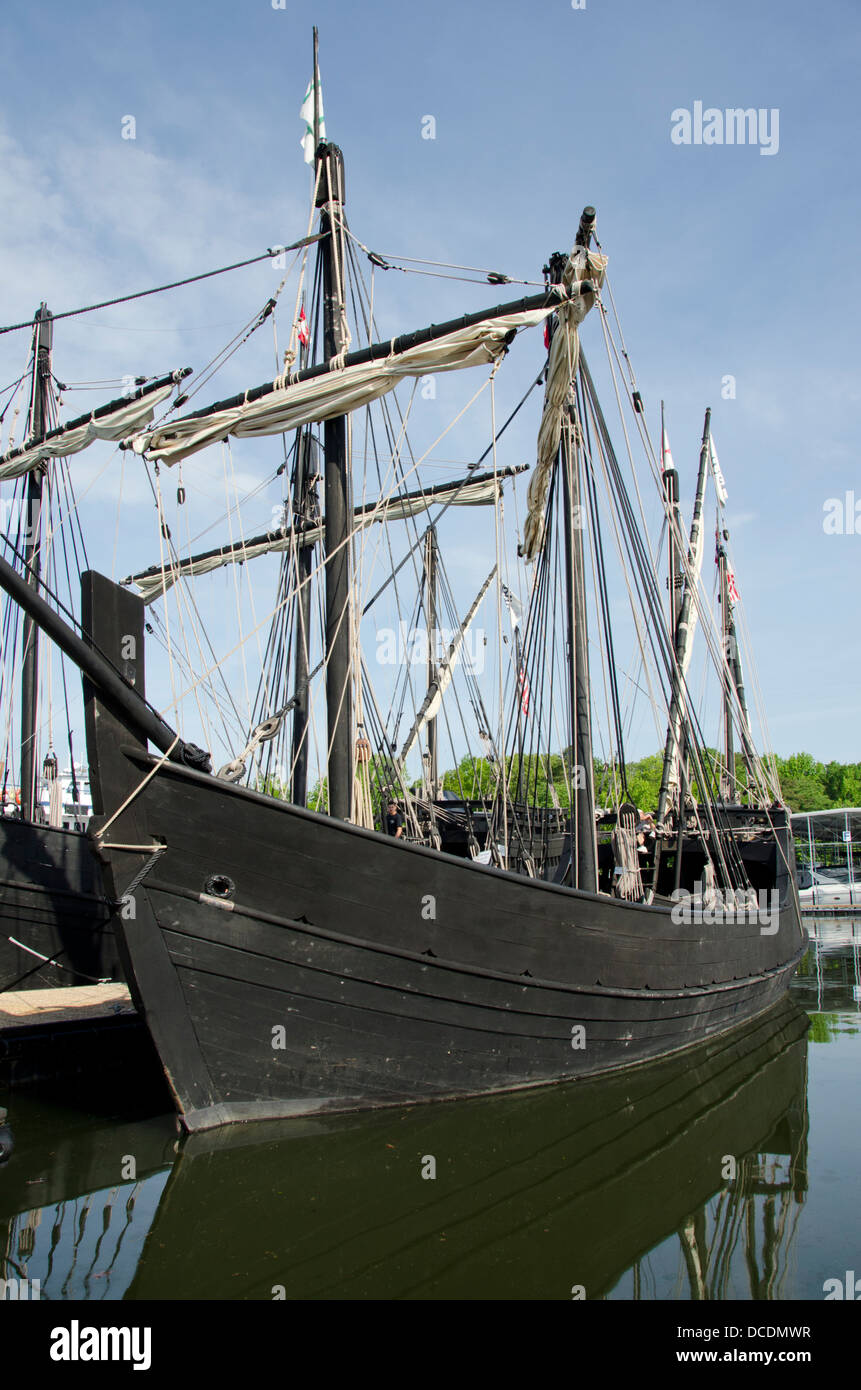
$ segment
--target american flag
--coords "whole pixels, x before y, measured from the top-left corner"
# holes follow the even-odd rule
[[[520,693],[520,705],[521,711],[524,716],[528,715],[530,693],[530,689],[525,667],[521,666],[518,675],[517,685]]]
[[[736,585],[734,574],[728,567],[726,574],[727,591],[727,595],[730,603],[734,605],[739,602],[740,597]]]

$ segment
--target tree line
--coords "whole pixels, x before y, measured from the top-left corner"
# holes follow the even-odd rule
[[[785,758],[774,755],[783,799],[793,813],[861,806],[861,763],[818,762],[810,753],[800,752]],[[577,781],[577,768],[572,768],[569,749],[562,753],[507,757],[506,770],[510,797],[539,806],[566,808],[570,805],[570,793]],[[440,777],[442,790],[467,800],[488,799],[495,794],[501,777],[497,763],[490,758],[466,756]],[[662,751],[626,765],[627,796],[640,810],[655,811],[658,802],[663,763]],[[390,793],[401,799],[399,788],[393,787],[391,765],[374,756],[358,771],[375,810]],[[620,770],[597,758],[593,764],[596,806],[615,806]],[[705,749],[704,764],[713,770],[713,786],[703,789],[694,782],[693,793],[700,800],[716,795],[721,758],[715,749]],[[311,808],[325,808],[325,780],[318,782],[308,800]],[[279,797],[288,794],[276,779],[268,779],[259,788]],[[744,765],[740,754],[736,757],[736,773],[740,785],[744,785]],[[422,795],[420,783],[411,789]]]
[[[861,806],[861,763],[819,762],[808,752],[799,752],[784,758],[774,755],[783,799],[792,812],[812,811]],[[570,760],[567,749],[563,754],[519,759],[516,755],[507,760],[510,795],[517,796],[519,778],[522,792],[528,787],[528,799],[537,805],[570,805],[569,789],[572,783]],[[443,776],[443,789],[468,798],[488,796],[497,784],[497,767],[486,759],[474,759],[468,756]],[[626,764],[626,780],[629,799],[641,810],[655,810],[658,802],[663,765],[663,751]],[[615,800],[614,787],[618,781],[618,770],[602,760],[596,759],[593,768],[596,804],[611,805]],[[721,760],[716,750],[706,748],[704,762],[715,769],[715,783]],[[744,767],[741,755],[736,756],[736,773],[740,784],[744,785]],[[703,789],[694,785],[694,795],[703,800]],[[714,785],[707,794],[714,795]]]

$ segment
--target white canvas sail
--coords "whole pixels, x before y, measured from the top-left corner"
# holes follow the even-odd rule
[[[181,579],[207,574],[230,564],[241,564],[264,555],[287,551],[299,541],[305,546],[319,543],[324,538],[323,520],[316,525],[303,529],[300,536],[292,529],[269,532],[262,536],[230,545],[201,556],[185,559],[164,568],[159,567],[122,581],[128,585],[133,585],[145,604],[149,605]],[[354,530],[365,529],[373,524],[403,520],[421,513],[438,504],[464,506],[487,505],[494,501],[499,480],[521,469],[501,470],[497,479],[492,475],[433,488],[418,494],[391,497],[358,508],[354,514]]]
[[[521,552],[526,561],[535,559],[543,543],[546,499],[553,467],[560,444],[564,408],[570,396],[579,358],[579,325],[595,302],[595,293],[590,291],[561,304],[557,310],[558,326],[551,340],[543,416],[539,431],[536,465],[529,486],[527,504],[528,509]],[[588,280],[594,287],[601,287],[608,258],[579,246],[574,246],[563,272],[563,285],[570,290],[577,283]]]
[[[0,459],[0,480],[17,477],[30,471],[48,459],[66,457],[80,452],[96,440],[119,441],[133,431],[148,425],[152,421],[156,408],[170,396],[181,374],[175,374],[173,379],[166,384],[133,400],[122,401],[114,410],[97,416],[95,412],[87,419],[52,434],[42,442],[10,451]]]
[[[274,382],[274,389],[257,399],[202,415],[182,418],[132,440],[135,452],[171,465],[228,436],[250,438],[282,433],[311,422],[321,422],[357,410],[390,392],[404,378],[497,363],[512,332],[542,322],[554,309],[554,305],[482,320],[396,354],[372,361],[334,369],[290,384],[286,380]]]

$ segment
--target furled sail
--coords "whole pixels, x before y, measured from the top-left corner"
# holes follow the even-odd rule
[[[145,604],[149,605],[180,579],[206,574],[229,564],[240,564],[267,554],[289,551],[294,545],[311,546],[323,539],[323,519],[301,527],[275,530],[181,560],[174,565],[156,565],[123,580],[124,586],[134,585]],[[495,500],[497,482],[526,471],[526,466],[521,464],[463,479],[381,499],[354,509],[354,530],[363,529],[375,523],[402,520],[421,513],[436,504],[464,506],[489,505]]]
[[[439,666],[435,680],[431,683],[401,752],[400,763],[402,767],[416,740],[429,721],[436,716],[441,706],[443,697],[453,678],[454,666],[471,624],[497,570],[494,565],[453,639],[445,657]]]
[[[79,452],[97,440],[119,441],[128,435],[129,431],[139,429],[151,423],[157,407],[170,396],[176,384],[192,372],[189,367],[171,373],[93,411],[51,431],[39,442],[20,446],[0,457],[0,480],[16,477],[29,472],[48,459],[65,457]]]
[[[579,290],[573,283],[567,286],[550,286],[545,293],[406,335],[276,379],[273,383],[249,391],[237,397],[133,438],[130,446],[137,452],[171,465],[225,437],[249,438],[286,432],[310,422],[326,421],[363,407],[391,391],[402,379],[498,362],[516,331],[538,324]]]
[[[563,271],[563,286],[569,290],[582,283],[589,286],[578,296],[568,299],[557,309],[558,327],[551,340],[544,408],[538,439],[536,464],[528,490],[527,511],[521,553],[526,560],[534,560],[541,548],[544,535],[546,499],[552,470],[560,444],[564,409],[570,396],[579,358],[579,325],[595,302],[595,289],[602,285],[608,257],[575,244]]]

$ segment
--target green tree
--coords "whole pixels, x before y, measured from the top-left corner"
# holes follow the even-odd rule
[[[663,768],[663,754],[657,753],[627,765],[627,782],[630,799],[640,810],[653,812],[657,809]]]
[[[832,800],[825,788],[826,770],[825,765],[816,761],[810,753],[798,752],[785,759],[776,759],[782,795],[784,800],[793,812],[825,810],[838,803]]]
[[[832,761],[825,767],[824,790],[832,806],[861,806],[861,764],[842,764]]]

